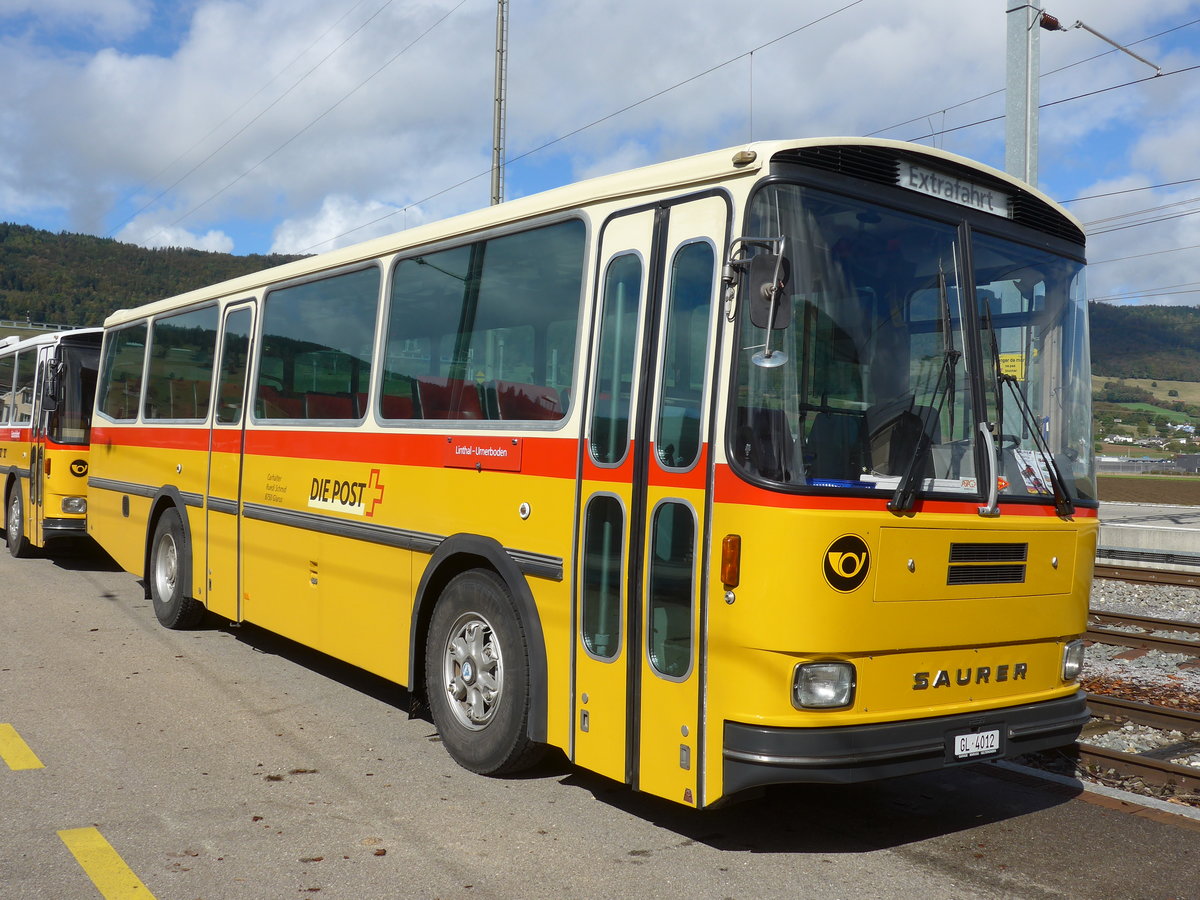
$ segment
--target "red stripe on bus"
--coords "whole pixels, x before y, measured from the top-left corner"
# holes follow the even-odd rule
[[[887,512],[887,503],[891,498],[892,491],[878,491],[866,496],[833,496],[790,493],[758,487],[739,477],[727,464],[716,466],[714,502],[778,508],[868,511]],[[968,511],[974,513],[980,502],[977,497],[958,501],[916,500],[912,512],[944,513],[961,514]],[[1055,518],[1058,514],[1051,504],[1004,504],[1004,515],[1038,518]],[[1096,518],[1097,509],[1077,507],[1075,513],[1076,518]]]
[[[250,430],[245,431],[247,455],[257,456],[410,466],[442,467],[448,437],[443,434],[280,430]],[[93,428],[93,444],[202,451],[209,450],[209,428],[191,428],[132,426]],[[522,443],[522,472],[526,474],[571,479],[575,478],[578,443],[574,438],[535,438],[526,436],[518,438]],[[241,432],[236,429],[216,429],[212,431],[214,452],[238,453]]]

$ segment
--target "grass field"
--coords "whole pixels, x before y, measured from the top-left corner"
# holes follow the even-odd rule
[[[1200,477],[1185,476],[1115,475],[1103,475],[1098,477],[1098,491],[1101,502],[1112,501],[1173,505],[1200,505]]]
[[[1091,382],[1093,391],[1101,390],[1106,382],[1120,381],[1127,385],[1139,387],[1154,394],[1156,398],[1165,402],[1181,401],[1190,404],[1200,404],[1200,382],[1181,382],[1152,379],[1119,379],[1114,377],[1092,375]],[[1170,390],[1178,390],[1178,396],[1173,397],[1167,396]]]

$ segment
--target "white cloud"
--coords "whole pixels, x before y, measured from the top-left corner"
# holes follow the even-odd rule
[[[494,5],[440,0],[392,3],[355,34],[380,4],[331,6],[318,0],[0,0],[0,20],[21,29],[0,40],[0,68],[23,76],[9,81],[0,120],[0,218],[17,216],[43,226],[106,234],[115,228],[123,239],[258,251],[303,250],[330,239],[339,244],[485,205],[489,198]],[[1002,6],[991,0],[922,0],[920,4],[862,3],[803,28],[846,5],[844,0],[764,0],[734,16],[714,0],[672,0],[635,4],[532,3],[511,6],[507,142],[509,197],[609,171],[764,138],[873,133],[909,139],[950,128],[925,142],[1003,166],[1003,128],[1002,113],[1005,76],[1005,25]],[[1053,196],[1076,197],[1127,177],[1151,185],[1200,172],[1200,127],[1195,124],[1197,77],[1185,73],[1042,109],[1040,185]],[[1099,55],[1042,79],[1043,104],[1144,77],[1152,71],[1080,29],[1040,35],[1044,73]],[[1198,17],[1200,0],[1161,0],[1149,8],[1123,0],[1057,0],[1053,11],[1069,27],[1078,17],[1116,40],[1131,41]],[[1182,278],[1187,253],[1097,269],[1096,286]],[[1110,255],[1109,244],[1153,248],[1189,239],[1189,220],[1096,238],[1092,255]],[[1136,47],[1168,70],[1197,63],[1197,26]],[[1179,197],[1159,191],[1114,197],[1106,215]],[[61,37],[84,22],[93,44]],[[404,213],[338,238],[394,209]]]
[[[216,229],[212,229],[202,234],[194,233],[182,228],[169,225],[159,226],[148,220],[136,219],[121,229],[114,237],[118,240],[128,243],[132,243],[151,248],[174,247],[184,247],[213,252],[231,253],[234,249],[234,241],[228,234]]]
[[[91,33],[107,39],[123,39],[135,33],[147,24],[153,3],[149,0],[0,0],[0,20],[24,18],[35,24],[35,29],[72,33]]]
[[[324,198],[319,210],[310,215],[285,220],[274,231],[271,252],[289,254],[323,252],[400,230],[406,226],[404,211],[376,201],[361,202],[344,195],[331,195]]]

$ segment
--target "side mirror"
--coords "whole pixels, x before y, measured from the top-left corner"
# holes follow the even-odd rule
[[[749,315],[753,326],[775,330],[785,329],[791,322],[791,304],[785,301],[784,293],[790,278],[790,263],[785,255],[766,253],[760,253],[750,259],[743,281],[744,287],[743,300],[749,303]]]
[[[46,367],[41,400],[42,411],[53,412],[57,410],[60,384],[60,378],[59,365],[51,364]]]

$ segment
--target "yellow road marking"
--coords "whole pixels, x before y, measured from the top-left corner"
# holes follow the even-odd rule
[[[36,755],[19,735],[14,727],[10,724],[0,723],[0,755],[11,770],[23,770],[44,768],[43,764]]]
[[[153,900],[153,896],[96,828],[85,827],[58,831],[58,835],[74,856],[105,900]]]

